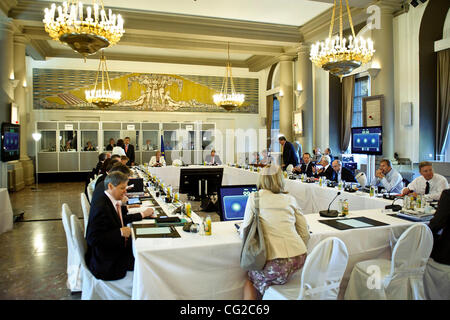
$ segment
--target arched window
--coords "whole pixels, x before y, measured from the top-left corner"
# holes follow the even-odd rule
[[[271,128],[272,132],[275,137],[278,135],[280,128],[280,103],[276,96],[274,96],[273,100],[272,119]],[[273,152],[279,152],[280,150],[280,146],[277,139],[272,139],[272,143],[271,150]]]

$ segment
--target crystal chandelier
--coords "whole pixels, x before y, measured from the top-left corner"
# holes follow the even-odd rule
[[[121,38],[124,32],[123,25],[124,22],[120,14],[116,16],[110,8],[107,15],[103,4],[103,0],[93,0],[93,7],[87,6],[84,8],[82,3],[78,0],[71,0],[63,2],[62,6],[57,6],[53,3],[50,8],[45,8],[45,14],[44,21],[45,29],[53,40],[59,41],[68,45],[74,50],[85,56],[96,53],[98,50],[115,45]],[[58,17],[54,17],[57,11]]]
[[[336,5],[336,0],[334,0],[334,4],[328,38],[323,42],[318,42],[312,45],[310,55],[310,60],[316,65],[337,76],[341,77],[350,73],[355,69],[368,62],[372,59],[373,53],[375,52],[372,40],[370,39],[365,40],[362,37],[356,38],[348,3],[348,0],[345,0],[351,29],[353,36],[349,36],[348,40],[343,37],[342,10],[342,0],[340,0],[340,32],[338,36],[332,38],[333,27],[334,25]]]
[[[119,102],[121,98],[121,92],[112,90],[106,64],[106,60],[103,51],[101,57],[98,70],[96,76],[96,80],[95,84],[94,89],[85,91],[86,99],[88,102],[93,104],[103,109],[108,107]],[[100,72],[101,74],[101,89],[97,88],[99,79]],[[105,77],[108,84],[105,87]],[[104,88],[107,86],[107,89]]]
[[[245,94],[235,93],[234,83],[232,77],[232,72],[230,60],[229,49],[229,42],[228,45],[228,59],[226,68],[225,77],[222,86],[220,94],[214,94],[213,98],[214,102],[217,106],[221,107],[228,111],[230,111],[236,108],[241,106],[244,102],[245,98]]]

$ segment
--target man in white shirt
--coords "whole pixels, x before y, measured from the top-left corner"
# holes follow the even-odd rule
[[[421,176],[413,180],[407,187],[402,190],[402,195],[412,194],[414,196],[421,195],[425,195],[426,200],[439,200],[441,195],[442,191],[448,188],[448,183],[446,178],[439,174],[436,174],[433,172],[432,163],[427,161],[419,162],[419,171]]]
[[[389,193],[394,193],[398,194],[402,192],[403,186],[403,179],[401,175],[394,169],[392,167],[390,160],[386,159],[382,159],[380,163],[379,169],[377,170],[375,175],[375,179],[372,180],[370,185],[375,186],[381,186]]]
[[[144,151],[151,151],[153,150],[153,146],[151,144],[151,140],[146,140],[146,144],[143,148]]]
[[[206,156],[205,158],[205,162],[208,164],[215,165],[215,164],[219,165],[223,164],[222,163],[219,156],[217,155],[216,154],[214,149],[212,149],[211,152],[211,154]]]

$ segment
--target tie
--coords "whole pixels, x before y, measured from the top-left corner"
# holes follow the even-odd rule
[[[125,147],[125,151],[127,154],[128,146],[129,145],[126,145]]]
[[[121,211],[121,202],[117,202],[116,205],[116,209],[117,213],[119,216],[121,222],[121,226],[124,227],[122,214]],[[125,245],[126,247],[127,239],[127,238],[125,238]]]
[[[425,194],[429,194],[430,192],[430,185],[428,181],[426,183]]]

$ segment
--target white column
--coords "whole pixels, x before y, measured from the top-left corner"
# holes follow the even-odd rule
[[[22,164],[23,170],[24,181],[26,185],[34,184],[34,166],[32,161],[28,155],[27,144],[31,134],[28,129],[30,122],[27,118],[28,105],[27,107],[28,100],[26,96],[26,61],[25,50],[27,39],[23,34],[16,34],[14,37],[14,69],[15,77],[18,83],[14,93],[14,100],[18,107],[19,111],[20,135],[21,133],[20,144],[20,160]]]
[[[314,112],[313,96],[312,73],[312,64],[309,58],[310,52],[310,44],[302,44],[298,49],[298,60],[296,74],[297,72],[297,83],[293,84],[296,91],[300,86],[301,92],[296,92],[297,98],[296,110],[301,110],[303,119],[303,135],[299,136],[296,138],[302,145],[303,152],[307,152],[313,149],[313,134]]]
[[[288,141],[292,141],[293,135],[293,107],[294,103],[293,98],[293,69],[294,65],[293,61],[294,57],[285,55],[280,57],[280,122],[280,133],[284,134]]]

